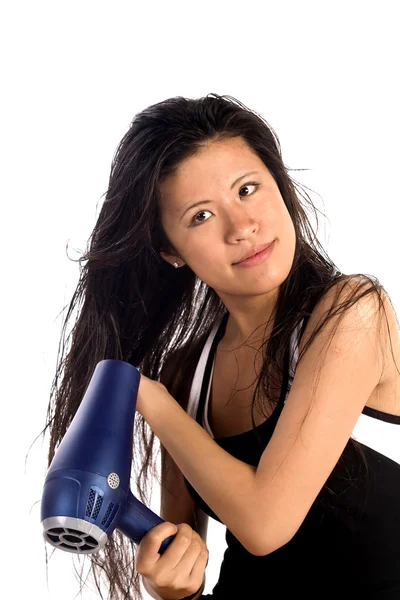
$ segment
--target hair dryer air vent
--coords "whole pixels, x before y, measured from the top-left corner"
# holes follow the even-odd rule
[[[110,487],[110,488],[115,489],[119,486],[120,482],[120,480],[119,476],[115,473],[110,473],[107,479],[107,482]]]

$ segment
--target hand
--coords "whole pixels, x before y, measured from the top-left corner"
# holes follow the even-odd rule
[[[136,410],[149,422],[148,418],[145,417],[149,414],[150,409],[157,409],[157,405],[163,400],[167,398],[171,399],[172,397],[165,386],[160,382],[149,378],[140,373],[140,379],[136,404]]]
[[[199,534],[186,523],[178,524],[178,533],[173,523],[166,521],[149,530],[142,539],[138,547],[136,559],[136,571],[145,578],[149,587],[165,600],[178,600],[197,592],[202,585],[208,560],[209,553],[206,544]],[[161,556],[158,551],[163,540],[169,536],[176,533],[175,537]]]

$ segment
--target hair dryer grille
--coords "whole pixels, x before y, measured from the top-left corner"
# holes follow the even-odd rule
[[[93,519],[96,520],[102,504],[103,500],[102,496],[98,495],[95,505],[94,510],[92,516]]]
[[[87,517],[96,520],[102,505],[103,499],[103,495],[99,491],[92,487],[90,490],[86,507],[86,513],[85,513]]]
[[[98,552],[104,545],[108,538],[107,534],[96,525],[80,519],[71,517],[50,517],[43,522],[45,531],[43,533],[45,540],[55,547],[61,548],[66,551],[81,554],[85,554]]]
[[[91,536],[76,530],[68,528],[53,528],[48,531],[47,534],[54,544],[58,546],[73,552],[89,551],[93,552],[97,549],[98,545],[97,541]]]
[[[57,547],[61,547],[68,551],[77,553],[84,552],[95,552],[99,546],[98,542],[91,536],[82,531],[64,527],[64,528],[57,527],[49,529],[46,533],[48,541]]]
[[[88,499],[86,507],[86,516],[89,517],[91,516],[93,508],[96,492],[91,488]]]
[[[114,518],[118,510],[119,506],[119,504],[115,504],[111,501],[100,525],[104,526],[106,530],[110,525]]]

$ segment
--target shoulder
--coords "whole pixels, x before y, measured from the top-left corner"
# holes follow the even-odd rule
[[[299,352],[303,353],[318,335],[320,345],[323,340],[327,344],[334,343],[339,338],[343,340],[345,335],[350,340],[358,336],[367,335],[372,340],[380,345],[382,359],[386,365],[387,355],[391,334],[398,338],[398,324],[395,312],[389,296],[382,285],[363,275],[359,275],[350,278],[340,279],[326,290],[316,304],[310,316],[299,346]]]

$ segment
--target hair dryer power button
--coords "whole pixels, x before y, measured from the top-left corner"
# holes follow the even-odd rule
[[[120,484],[120,480],[119,476],[115,473],[110,473],[107,478],[107,482],[110,488],[114,489],[118,488],[119,484]]]

